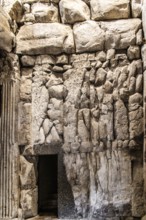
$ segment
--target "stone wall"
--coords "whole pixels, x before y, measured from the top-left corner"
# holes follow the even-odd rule
[[[22,0],[22,2],[15,1],[8,11],[12,19],[13,29],[16,34],[16,53],[19,57],[21,69],[20,88],[18,141],[20,152],[20,209],[24,219],[38,215],[37,204],[37,159],[39,155],[58,154],[60,159],[60,176],[62,175],[63,169],[62,152],[63,154],[67,180],[71,187],[73,199],[67,183],[63,183],[59,176],[59,186],[61,185],[59,193],[59,218],[82,218],[104,220],[130,220],[140,219],[146,214],[145,203],[146,179],[145,172],[146,168],[145,161],[144,126],[145,110],[145,89],[143,94],[143,85],[145,81],[146,52],[145,45],[145,19],[146,1],[134,0],[59,0]],[[67,214],[63,213],[62,208]],[[68,197],[65,201],[66,194]]]

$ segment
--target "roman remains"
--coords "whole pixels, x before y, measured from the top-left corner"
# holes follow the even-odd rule
[[[146,220],[146,131],[145,127],[146,121],[146,0],[0,0],[0,147],[0,220],[9,220],[66,219],[109,220]]]

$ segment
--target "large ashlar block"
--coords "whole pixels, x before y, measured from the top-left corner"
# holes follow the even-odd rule
[[[33,3],[32,10],[32,14],[34,14],[36,22],[44,23],[51,22],[58,22],[59,17],[58,16],[58,8],[56,6],[52,5],[48,6],[49,5],[45,4],[39,2],[34,4]]]
[[[97,0],[91,0],[90,5],[91,3],[91,11],[92,19],[95,20],[108,20],[124,18],[128,18],[130,15],[130,13],[129,0]]]
[[[71,1],[65,0],[61,0],[59,4],[60,7],[60,11],[61,17],[63,23],[67,23],[74,24],[72,23],[88,20],[90,19],[90,11],[88,7],[83,1],[79,0],[69,0]]]
[[[63,52],[69,53],[73,53],[74,51],[74,44],[73,35],[72,31],[70,27],[66,25],[55,23],[50,23],[52,24],[46,23],[36,23],[38,24],[25,25],[21,28],[16,38],[17,42],[16,47],[16,52],[19,54],[28,54],[32,55],[37,54],[59,54]]]
[[[75,24],[73,28],[75,38],[76,50],[77,53],[86,52],[86,51],[90,52],[100,50],[102,50],[104,45],[104,36],[105,34],[103,30],[102,30],[97,22],[89,20],[81,23]]]
[[[12,49],[14,42],[14,36],[10,29],[10,27],[9,23],[10,17],[8,17],[8,15],[4,12],[2,7],[0,5],[0,49],[5,50],[8,52],[10,52]]]
[[[114,21],[105,22],[101,22],[101,27],[105,32],[105,49],[109,49],[113,48],[118,49],[125,49],[129,47],[131,45],[135,45],[136,43],[136,35],[138,31],[141,27],[141,20],[137,18],[133,19],[125,19]]]

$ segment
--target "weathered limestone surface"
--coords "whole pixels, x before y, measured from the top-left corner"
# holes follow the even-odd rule
[[[18,139],[20,156],[19,161],[20,169],[18,173],[18,165],[14,168],[16,180],[11,180],[16,187],[12,192],[17,192],[13,200],[9,199],[5,186],[0,184],[3,200],[0,200],[0,220],[5,218],[10,207],[14,204],[14,213],[10,213],[11,218],[24,219],[36,217],[38,213],[38,174],[37,168],[39,155],[58,154],[59,162],[63,152],[67,179],[71,187],[76,214],[72,219],[125,220],[140,220],[145,214],[146,189],[145,162],[145,144],[143,149],[145,106],[145,88],[143,96],[143,86],[146,78],[142,71],[146,69],[146,48],[143,39],[143,31],[145,36],[145,20],[146,0],[141,8],[141,0],[108,0],[102,1],[74,0],[24,0],[20,2],[11,3],[11,9],[9,13],[12,19],[13,29],[16,33],[16,52],[20,57],[21,76],[10,77],[12,81],[20,80],[19,97],[19,108]],[[6,66],[13,67],[12,75],[18,71],[18,60],[12,63],[11,58],[6,56],[0,59],[0,84],[5,85],[4,90],[9,95],[9,87],[6,82],[9,76]],[[5,173],[5,161],[13,159],[11,154],[8,158],[9,144],[1,126],[1,148],[6,156],[1,160],[0,175],[6,179],[6,187],[11,186],[6,176],[10,175],[10,166]],[[5,118],[0,117],[0,125],[4,125],[4,130],[10,129]],[[17,144],[12,140],[11,145],[17,149],[14,153],[17,159],[18,154]],[[11,39],[5,39],[8,47],[2,48],[9,51]],[[14,116],[8,114],[8,118],[14,121]],[[61,193],[62,200],[69,195]],[[143,10],[143,25],[141,21],[141,10]],[[6,26],[10,32],[8,20]],[[59,170],[64,164],[58,164]],[[8,204],[7,211],[5,211],[5,204]],[[13,105],[13,110],[17,107]],[[18,197],[18,187],[20,192]],[[71,215],[66,219],[71,219]],[[8,108],[12,107],[10,103]]]
[[[32,15],[34,15],[36,23],[37,22],[41,22],[45,23],[50,22],[58,22],[59,20],[58,12],[58,8],[56,6],[52,5],[48,6],[49,5],[45,5],[42,3],[38,3],[40,2],[33,4],[32,9]]]
[[[57,54],[63,52],[70,53],[74,52],[74,47],[73,36],[72,31],[70,27],[65,25],[56,23],[50,24],[42,24],[39,23],[35,24],[22,26],[17,36],[17,40],[16,51],[19,54],[48,54],[46,53],[53,54]]]
[[[146,1],[145,0],[143,1],[142,14],[142,22],[144,34],[144,38],[146,41],[146,12],[145,14],[146,10]]]
[[[21,198],[20,203],[21,207],[20,207],[23,211],[23,217],[26,218],[34,216],[38,215],[37,214],[37,203],[36,203],[38,195],[37,188],[36,166],[33,161],[28,161],[26,157],[25,159],[23,156],[20,156],[20,180],[21,194]]]
[[[6,50],[7,52],[11,52],[12,48],[14,45],[14,36],[11,31],[10,28],[10,23],[9,25],[10,18],[4,11],[0,5],[0,22],[1,20],[0,25],[0,49],[2,50]]]
[[[95,20],[109,20],[125,18],[129,18],[130,14],[130,9],[129,0],[107,0],[101,1],[103,0],[95,1],[97,0],[92,0],[90,1],[91,7],[91,11],[92,19]]]
[[[33,153],[37,153],[40,148],[42,153],[49,152],[49,147],[62,147],[64,154],[64,161],[68,180],[72,188],[77,216],[89,218],[91,215],[94,219],[100,216],[102,220],[108,216],[114,218],[117,209],[118,211],[117,216],[135,216],[139,217],[143,215],[143,197],[142,193],[143,189],[142,164],[142,154],[141,149],[142,145],[143,123],[142,98],[142,62],[139,58],[128,54],[134,53],[130,46],[127,51],[122,53],[117,50],[111,49],[106,52],[102,51],[90,54],[72,55],[69,60],[67,55],[53,56],[45,55],[37,56],[32,68],[32,116],[32,126],[33,144],[37,150]],[[26,56],[21,58],[22,65],[26,66]],[[21,76],[21,84],[24,84],[24,78]],[[25,154],[29,146],[26,144]],[[28,66],[28,74],[30,71],[30,66]],[[139,155],[137,159],[135,152]],[[130,154],[132,150],[133,156]]]
[[[105,48],[108,49],[112,48],[121,49],[125,49],[129,46],[131,45],[135,45],[138,31],[141,27],[141,20],[139,19],[127,19],[129,20],[123,19],[125,20],[121,20],[106,22],[101,22],[101,27],[105,32]]]
[[[114,48],[119,49],[126,49],[129,45],[133,45],[137,42],[139,37],[138,32],[141,27],[141,19],[129,19],[127,20],[120,20],[116,21],[104,22],[99,23],[94,21],[89,20],[87,21],[75,24],[73,28],[73,32],[69,26],[55,23],[49,24],[37,23],[39,24],[26,25],[21,28],[17,36],[17,45],[16,49],[17,53],[24,54],[58,54],[63,52],[70,53],[74,53],[76,45],[76,53],[83,52],[91,52],[98,51],[104,49],[104,44],[106,49]],[[73,44],[75,40],[75,45]],[[114,34],[114,38],[112,37]]]
[[[91,19],[90,18],[90,11],[88,7],[83,1],[79,0],[69,0],[71,1],[65,0],[61,0],[59,4],[60,8],[60,12],[62,21],[64,23],[75,24],[73,23],[87,20]]]
[[[93,51],[102,50],[103,49],[104,41],[104,31],[100,28],[99,24],[93,21],[86,21],[82,23],[75,24],[73,30],[74,30],[74,34],[76,47],[76,52],[83,52],[87,51],[91,52]],[[91,36],[92,34],[92,38]]]
[[[132,0],[131,2],[132,12],[132,16],[136,18],[141,16],[142,8],[142,0]]]

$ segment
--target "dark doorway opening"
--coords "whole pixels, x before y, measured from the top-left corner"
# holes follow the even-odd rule
[[[58,211],[58,203],[57,199],[58,195],[57,196],[58,190],[57,191],[58,185],[57,181],[58,173],[58,156],[56,155],[42,155],[44,156],[39,156],[38,167],[38,211],[40,215],[44,215],[55,216],[57,217]]]

